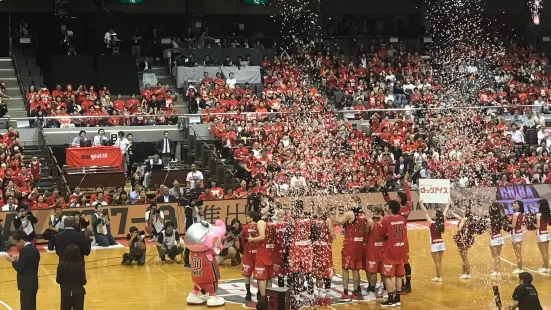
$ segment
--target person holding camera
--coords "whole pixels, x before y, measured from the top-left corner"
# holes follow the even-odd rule
[[[182,261],[176,260],[176,256],[181,254],[184,250],[180,243],[180,238],[178,232],[174,230],[174,223],[168,221],[165,225],[164,229],[158,234],[157,245],[158,254],[162,262],[166,262],[166,256],[167,254],[171,261],[176,261],[179,265]]]
[[[64,230],[65,228],[64,219],[65,221],[66,216],[63,216],[62,212],[62,208],[58,206],[54,206],[54,214],[50,216],[49,224],[49,228],[43,233],[43,238],[48,240],[48,250],[52,252],[55,248],[55,234]]]
[[[77,221],[77,227],[74,229],[82,233],[86,236],[89,236],[90,232],[90,230],[86,228],[89,226],[90,222],[86,217],[86,216],[79,211],[74,211],[73,216]]]
[[[236,217],[226,229],[226,235],[222,239],[222,250],[216,257],[217,264],[219,265],[228,259],[231,259],[232,267],[241,263],[241,258],[239,254],[241,247],[240,241],[241,237],[242,226],[239,220]]]
[[[104,210],[102,205],[95,205],[95,212],[92,216],[92,228],[96,244],[102,247],[107,247],[112,245],[116,245],[116,242],[112,235],[108,231],[108,227],[110,223],[108,215],[108,209]]]
[[[163,229],[164,225],[164,214],[158,207],[154,202],[148,208],[145,214],[146,225],[145,230],[151,237],[150,242],[156,242],[159,232]]]
[[[28,237],[28,241],[32,243],[34,247],[36,245],[36,234],[34,229],[34,225],[38,222],[37,218],[33,215],[31,211],[27,211],[20,205],[17,209],[17,214],[13,221],[15,230],[24,231]]]
[[[146,247],[144,241],[145,235],[145,231],[139,231],[137,227],[133,226],[132,225],[127,236],[129,251],[129,253],[124,253],[121,264],[127,265],[131,265],[135,260],[138,265],[144,265],[146,256]]]
[[[67,247],[62,260],[58,265],[57,268],[56,282],[60,285],[61,299],[61,310],[81,310],[84,306],[84,297],[86,293],[84,286],[87,282],[86,277],[85,265],[78,245],[72,244]]]
[[[539,300],[538,293],[536,289],[532,284],[533,278],[531,274],[527,272],[523,272],[519,274],[519,286],[516,287],[512,296],[513,301],[513,305],[508,308],[511,310],[542,310],[541,304]]]

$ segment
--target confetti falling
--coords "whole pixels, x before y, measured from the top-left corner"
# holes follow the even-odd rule
[[[541,0],[532,0],[532,2],[530,6],[530,8],[532,15],[533,22],[535,25],[539,25],[540,23],[540,11],[542,8],[542,4],[543,4]]]

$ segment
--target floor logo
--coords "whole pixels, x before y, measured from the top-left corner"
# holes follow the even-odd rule
[[[240,279],[224,280],[219,281],[217,295],[223,297],[228,302],[237,304],[241,304],[246,308],[253,308],[256,301],[256,292],[257,294],[256,280],[252,279],[251,282],[251,292],[253,296],[253,303],[249,302],[245,300],[246,290],[244,278]],[[331,293],[332,304],[336,304],[351,303],[349,302],[341,302],[337,299],[343,295],[343,281],[341,276],[337,275],[332,278]],[[367,286],[367,281],[360,281],[363,287]],[[352,279],[350,279],[349,285],[352,285]]]

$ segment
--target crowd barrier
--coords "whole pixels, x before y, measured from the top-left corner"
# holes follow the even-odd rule
[[[468,201],[472,204],[472,211],[481,214],[487,214],[489,205],[494,201],[501,203],[507,215],[512,213],[511,205],[516,200],[523,200],[526,212],[535,213],[538,209],[537,202],[541,199],[551,200],[551,184],[538,184],[536,185],[519,185],[500,187],[484,187],[451,189],[451,197],[455,207],[461,213],[460,207]],[[138,205],[112,206],[105,207],[111,220],[110,231],[115,238],[125,237],[130,227],[135,226],[142,231],[145,226],[145,213],[148,205]],[[246,199],[233,199],[229,200],[205,201],[202,207],[203,219],[213,223],[217,220],[221,220],[229,224],[234,217],[244,223],[247,214]],[[350,205],[351,197],[356,196],[360,197],[363,206],[374,204],[385,204],[384,198],[380,192],[369,193],[342,195],[293,197],[280,198],[276,200],[283,204],[288,204],[293,200],[300,199],[304,201],[306,206],[312,205],[317,206],[333,206]],[[165,213],[165,219],[174,222],[178,230],[183,232],[185,223],[184,207],[173,203],[158,203],[159,207]],[[35,227],[40,242],[42,232],[48,227],[48,221],[54,210],[34,210],[33,213],[39,220]],[[16,212],[0,212],[0,219],[4,221],[3,239],[7,240],[14,232],[13,222]],[[425,215],[419,206],[419,192],[411,191],[413,209],[408,219],[412,221],[425,219]],[[72,208],[63,210],[64,215],[72,215],[77,210],[84,213],[90,220],[95,208]],[[442,208],[443,204],[425,204],[431,214],[436,208]],[[393,200],[396,196],[396,192],[388,193]]]

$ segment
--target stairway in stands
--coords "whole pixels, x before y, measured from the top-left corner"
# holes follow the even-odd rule
[[[62,179],[55,161],[47,146],[43,147],[37,144],[35,145],[25,145],[23,153],[24,155],[24,165],[28,167],[33,156],[37,156],[37,157],[41,163],[41,177],[39,182],[35,183],[35,186],[39,188],[39,192],[51,194],[54,188],[58,187],[61,193],[67,192],[62,188],[64,187]]]
[[[5,83],[6,91],[6,95],[9,96],[9,99],[4,98],[3,100],[6,104],[8,108],[8,115],[13,118],[27,117],[27,114],[25,106],[25,101],[22,95],[20,86],[17,76],[13,61],[10,57],[2,57],[0,60],[0,82]]]
[[[178,95],[176,102],[174,102],[174,107],[178,113],[183,114],[188,113],[187,104],[183,100],[186,94],[178,94],[177,91],[176,85],[174,84],[174,80],[169,71],[166,65],[161,66],[151,66],[151,73],[155,74],[158,81],[164,85],[168,85],[167,89],[173,93]],[[140,80],[140,86],[142,90],[146,87]],[[151,85],[152,88],[156,87],[156,85]]]

